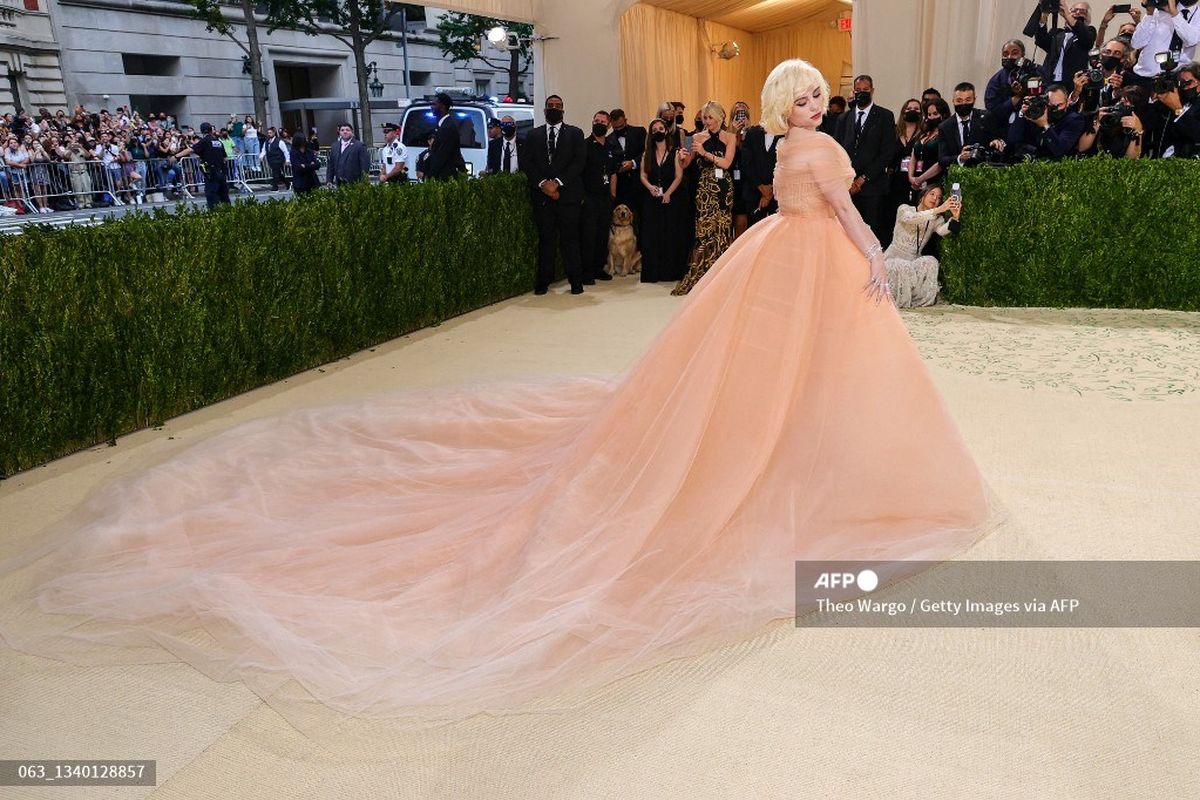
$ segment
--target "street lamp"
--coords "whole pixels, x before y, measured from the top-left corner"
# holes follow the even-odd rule
[[[370,81],[368,87],[373,97],[378,98],[383,96],[384,85],[378,77],[377,70],[377,63],[373,61],[367,65],[367,73],[372,76]]]

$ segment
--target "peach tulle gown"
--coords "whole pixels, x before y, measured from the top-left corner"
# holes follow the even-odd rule
[[[0,612],[0,631],[10,647],[82,663],[185,660],[218,680],[241,680],[269,701],[288,694],[361,718],[460,718],[482,710],[505,710],[553,692],[594,687],[665,660],[743,639],[794,613],[795,559],[944,559],[965,550],[995,523],[997,507],[894,306],[865,297],[866,261],[834,216],[822,190],[847,188],[854,174],[843,151],[825,134],[796,130],[780,146],[775,185],[781,211],[738,239],[700,281],[640,360],[618,378],[557,378],[395,394],[254,421],[207,440],[161,465],[104,488],[84,507],[82,519],[38,550],[1,567],[29,602]]]

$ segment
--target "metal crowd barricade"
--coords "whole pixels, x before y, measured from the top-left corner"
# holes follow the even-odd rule
[[[181,159],[167,158],[141,159],[126,163],[115,161],[105,164],[98,160],[35,162],[21,170],[0,165],[0,206],[12,209],[2,214],[22,213],[36,216],[42,207],[55,211],[79,210],[178,199],[203,193],[204,175],[197,157],[189,156]],[[272,176],[269,165],[256,155],[239,154],[227,161],[227,176],[232,186],[249,193],[271,189]],[[318,151],[319,177],[323,183],[329,155],[329,147]],[[371,176],[377,178],[380,167],[377,148],[371,148]],[[292,176],[290,162],[285,164],[283,176],[289,184]]]

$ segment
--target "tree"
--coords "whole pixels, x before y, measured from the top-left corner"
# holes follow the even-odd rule
[[[373,135],[368,84],[366,49],[370,44],[388,32],[393,18],[400,12],[401,6],[388,0],[266,0],[271,32],[283,28],[298,30],[309,35],[330,35],[348,47],[354,56],[360,113],[360,138],[369,147],[373,145]]]
[[[438,27],[439,43],[443,55],[449,56],[453,62],[467,64],[477,58],[495,69],[507,70],[509,82],[508,94],[515,99],[522,94],[520,78],[527,73],[532,63],[532,52],[530,44],[534,31],[531,25],[504,21],[494,18],[452,12],[445,15]],[[489,30],[497,26],[506,28],[509,32],[517,34],[520,44],[519,49],[509,51],[508,63],[495,63],[483,53],[491,46],[479,44]],[[498,57],[503,58],[498,51]]]
[[[262,63],[257,20],[255,14],[255,2],[251,0],[238,0],[245,32],[245,44],[236,34],[232,19],[225,16],[224,9],[228,6],[218,0],[183,0],[192,8],[195,17],[205,22],[208,30],[226,36],[241,48],[246,55],[250,64],[252,89],[255,117],[260,126],[268,125],[266,83],[262,71]]]

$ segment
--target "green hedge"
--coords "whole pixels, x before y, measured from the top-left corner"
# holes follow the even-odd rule
[[[498,176],[487,179],[395,187],[358,185],[289,201],[239,204],[210,213],[198,210],[130,216],[88,228],[31,227],[0,244],[0,470],[7,475],[283,378],[406,333],[530,290],[537,242],[525,182],[521,176]]]
[[[1049,163],[1032,163],[1002,168],[952,168],[947,183],[960,182],[964,195],[963,227],[959,235],[944,240],[942,261],[946,300],[954,303],[989,306],[1111,307],[1200,310],[1200,227],[1195,224],[1200,203],[1200,161],[1176,159],[1135,161],[1097,158]]]

